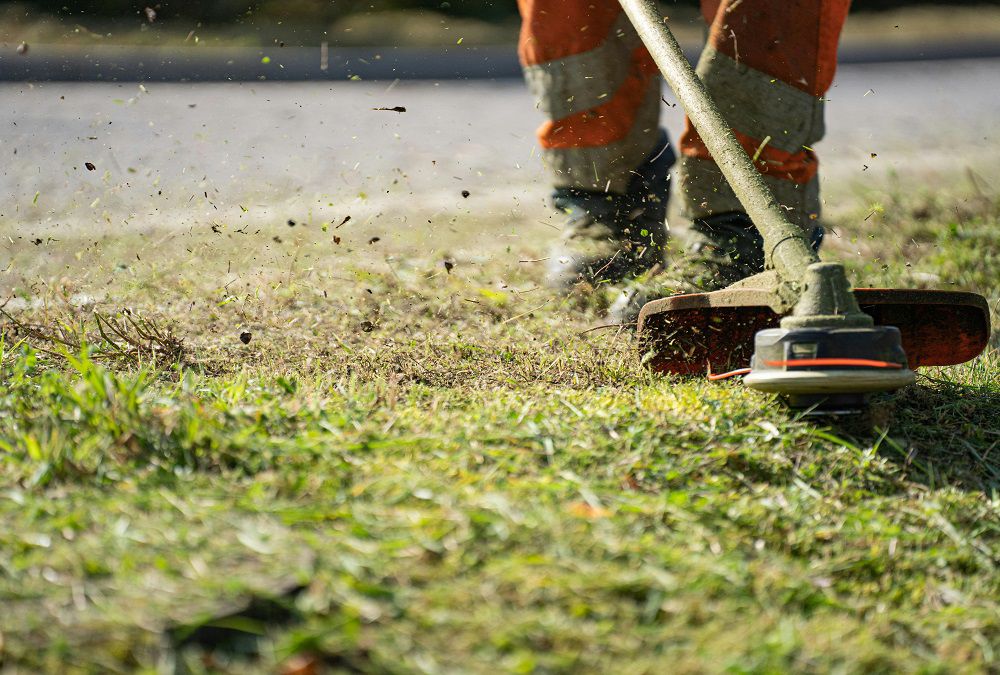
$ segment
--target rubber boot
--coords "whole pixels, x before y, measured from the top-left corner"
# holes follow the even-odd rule
[[[654,152],[634,171],[626,193],[622,195],[573,189],[557,189],[553,194],[553,205],[567,215],[562,235],[550,251],[546,283],[551,287],[567,289],[584,282],[594,285],[602,283],[615,283],[641,275],[663,261],[667,237],[665,224],[669,195],[670,169],[676,159],[665,130],[661,132],[660,142]]]

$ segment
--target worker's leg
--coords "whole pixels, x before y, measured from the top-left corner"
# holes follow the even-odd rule
[[[823,98],[832,81],[836,66],[838,40],[851,0],[702,0],[702,10],[710,26],[709,41],[699,61],[697,71],[742,144],[789,215],[811,231],[820,211],[816,157],[812,147],[824,135]],[[690,122],[681,141],[681,188],[688,216],[699,218],[743,210]]]
[[[650,154],[658,140],[659,94],[658,71],[616,0],[519,0],[522,22],[519,52],[526,80],[540,110],[549,118],[537,131],[546,164],[552,169],[555,186],[623,194],[627,189],[631,171]]]
[[[659,126],[660,83],[657,69],[616,0],[519,0],[522,22],[519,53],[528,85],[547,121],[538,129],[539,144],[555,185],[554,204],[570,216],[559,248],[551,258],[550,275],[558,285],[582,278],[592,281],[611,281],[642,271],[661,260],[666,237],[664,226],[669,170],[675,156]]]

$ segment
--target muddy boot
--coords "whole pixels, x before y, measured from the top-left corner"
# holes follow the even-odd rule
[[[639,276],[662,261],[667,239],[665,223],[669,192],[669,171],[676,158],[664,131],[657,148],[643,164],[634,171],[627,191],[624,195],[563,188],[555,190],[553,197],[554,206],[568,216],[560,239],[549,253],[547,284],[555,288],[568,289],[581,282],[592,284],[613,283]]]
[[[660,273],[635,281],[622,290],[609,309],[609,323],[634,324],[643,305],[650,300],[682,293],[701,293],[719,290],[745,278],[764,271],[765,260],[762,237],[746,214],[741,212],[732,212],[695,220],[691,228],[691,242],[686,254]],[[818,250],[823,238],[823,227],[815,227],[811,239],[814,250]]]

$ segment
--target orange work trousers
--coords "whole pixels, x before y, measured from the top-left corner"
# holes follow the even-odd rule
[[[538,139],[556,186],[621,193],[627,189],[630,173],[652,152],[659,138],[660,78],[656,67],[616,0],[518,0],[522,18],[519,51],[525,78],[539,108],[548,118],[538,130]],[[823,100],[835,73],[839,37],[851,0],[701,0],[702,14],[709,27],[708,40],[696,69],[740,141],[779,200],[804,227],[819,216],[818,161],[812,147],[824,135]],[[689,120],[680,141],[679,189],[687,215],[693,217],[743,210]]]

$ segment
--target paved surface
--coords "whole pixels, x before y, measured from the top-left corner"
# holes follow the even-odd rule
[[[32,44],[27,54],[19,56],[14,49],[0,50],[0,81],[101,81],[105,82],[248,81],[341,81],[356,75],[365,80],[519,78],[520,69],[514,45],[459,45],[429,48],[384,46],[378,47],[330,48],[324,53],[320,47],[218,47],[202,46],[142,47],[93,44],[88,46],[47,44]],[[945,38],[927,36],[921,39],[903,42],[894,41],[850,40],[850,25],[839,52],[840,63],[874,63],[1000,57],[1000,42],[994,39],[951,35]],[[701,29],[694,29],[697,40],[689,40],[683,32],[679,37],[690,60],[696,61],[701,51]]]
[[[411,225],[430,213],[476,211],[502,214],[514,208],[517,218],[532,218],[544,213],[545,179],[536,155],[532,131],[540,118],[524,88],[517,82],[476,81],[372,83],[360,82],[333,83],[149,84],[143,91],[137,84],[0,84],[0,154],[4,159],[0,174],[0,223],[31,233],[74,227],[189,227],[253,217],[334,220],[348,213],[373,218],[381,214]],[[835,201],[859,185],[876,184],[895,172],[906,187],[950,181],[973,166],[993,186],[1000,185],[992,171],[1000,165],[1000,60],[842,66],[829,98],[827,139],[820,145],[827,199]],[[682,127],[680,108],[665,108],[664,121],[676,138]],[[405,114],[371,109],[405,105]]]

